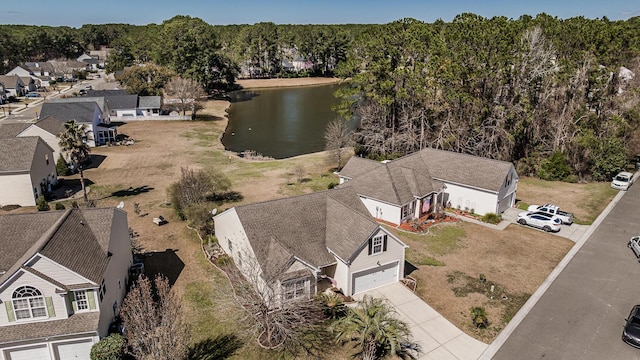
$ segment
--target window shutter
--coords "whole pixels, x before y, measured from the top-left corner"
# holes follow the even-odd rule
[[[96,292],[93,290],[86,290],[86,294],[88,302],[89,308],[91,310],[92,310],[96,309],[95,298],[94,293]]]
[[[15,320],[15,315],[13,309],[12,302],[10,299],[9,301],[5,301],[5,306],[9,322],[14,322]]]
[[[75,296],[75,292],[71,292],[73,293],[69,293],[70,299],[71,297],[72,308],[74,312],[76,312],[78,311],[77,304]]]
[[[386,251],[387,249],[387,235],[384,235],[383,238],[383,251]]]
[[[46,307],[47,305],[47,311],[49,315],[49,317],[55,317],[55,309],[53,305],[52,297],[45,297]]]
[[[368,241],[368,255],[371,255],[372,253],[372,241],[371,237]]]

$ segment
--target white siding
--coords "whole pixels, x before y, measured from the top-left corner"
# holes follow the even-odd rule
[[[57,182],[57,178],[55,166],[55,161],[52,150],[40,139],[37,144],[36,149],[32,163],[30,172],[31,176],[31,181],[34,188],[37,188],[38,195],[42,194],[40,183],[49,184],[54,184]]]
[[[361,200],[367,209],[374,218],[383,220],[394,224],[399,225],[401,220],[401,207],[395,205],[382,202],[378,200],[359,195]]]
[[[345,294],[348,294],[349,288],[349,283],[350,275],[349,266],[341,261],[342,260],[337,259],[337,263],[335,272],[334,277],[335,282],[336,280],[336,286],[341,289],[342,289]]]
[[[64,296],[64,294],[55,294],[57,287],[41,278],[29,273],[19,270],[21,273],[16,276],[11,282],[5,283],[0,296],[2,303],[0,306],[0,326],[11,324],[21,323],[22,321],[9,322],[4,302],[11,302],[13,293],[16,289],[22,286],[31,286],[36,288],[41,292],[44,297],[51,297],[55,312],[55,319],[64,319],[68,317],[68,313]],[[46,321],[53,318],[41,318],[34,321]]]
[[[398,279],[402,279],[404,275],[405,245],[400,242],[393,236],[382,229],[381,229],[371,237],[375,237],[379,234],[387,234],[387,250],[382,253],[369,255],[368,252],[368,239],[364,244],[361,250],[354,256],[350,266],[347,286],[342,288],[348,294],[352,294],[352,278],[354,273],[395,262],[399,262],[399,270]]]
[[[497,213],[502,213],[502,212],[515,204],[516,192],[517,190],[518,176],[513,165],[512,165],[509,172],[507,176],[504,180],[499,193],[497,199],[498,204]]]
[[[27,265],[36,270],[63,284],[67,285],[87,283],[91,281],[66,268],[46,258],[39,256],[35,256]]]
[[[0,205],[6,205],[15,204],[23,206],[34,206],[36,203],[34,195],[33,187],[31,183],[31,176],[26,173],[25,174],[7,175],[0,176],[0,189],[11,189],[11,191],[0,191]]]
[[[445,193],[448,194],[448,200],[453,208],[458,208],[459,206],[461,210],[472,209],[476,214],[483,215],[487,213],[496,213],[497,209],[497,194],[472,188],[462,186],[455,184],[446,183],[446,188]]]
[[[104,276],[105,285],[107,291],[101,303],[96,290],[96,303],[99,303],[100,314],[99,327],[98,331],[101,337],[106,336],[108,332],[108,328],[115,316],[112,304],[116,303],[116,313],[118,312],[125,295],[129,269],[133,262],[129,232],[128,227],[127,213],[122,210],[115,209],[113,213],[114,217],[111,226],[111,238],[109,244],[108,250],[112,255],[109,260]]]

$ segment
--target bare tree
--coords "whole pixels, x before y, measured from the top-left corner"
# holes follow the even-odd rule
[[[264,272],[255,258],[243,258],[240,269],[232,263],[227,264],[223,269],[227,274],[234,288],[235,302],[240,305],[244,312],[244,316],[240,321],[250,329],[259,344],[266,349],[274,349],[283,348],[294,352],[302,346],[309,352],[313,351],[313,342],[306,336],[310,334],[317,339],[323,339],[318,342],[325,345],[327,339],[321,337],[328,332],[319,325],[326,317],[321,303],[306,297],[289,299],[280,293],[278,285],[284,280],[282,271]],[[304,341],[305,345],[301,345]]]
[[[228,190],[231,184],[229,180],[224,174],[217,172],[207,172],[203,170],[196,170],[189,168],[181,168],[181,176],[180,181],[171,185],[169,191],[172,202],[177,203],[181,208],[185,208],[189,206],[205,202],[207,198],[214,195],[218,192]]]
[[[197,82],[191,79],[187,79],[179,77],[174,77],[165,85],[164,90],[168,98],[172,98],[178,101],[177,108],[185,115],[188,108],[192,113],[192,118],[195,118],[195,114],[197,110],[202,109],[202,105],[198,103],[207,97],[207,95],[203,87]]]
[[[326,144],[325,146],[326,150],[330,151],[330,156],[332,157],[332,161],[336,161],[336,167],[338,170],[342,168],[346,148],[353,146],[353,132],[346,121],[341,119],[335,119],[327,125],[324,136]]]
[[[189,338],[189,332],[188,327],[183,318],[182,305],[182,300],[178,294],[172,290],[166,277],[157,276],[152,284],[146,276],[141,276],[126,297],[121,308],[121,314],[127,334],[127,341],[133,355],[138,359],[149,360],[172,359],[185,359]]]

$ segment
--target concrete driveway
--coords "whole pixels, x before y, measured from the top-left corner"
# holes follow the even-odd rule
[[[476,360],[487,349],[488,345],[477,340],[464,333],[427,304],[410,290],[400,283],[396,283],[361,293],[353,296],[360,301],[366,294],[378,298],[386,298],[396,310],[400,319],[407,323],[413,336],[413,340],[421,346],[422,352],[418,358],[422,360]]]

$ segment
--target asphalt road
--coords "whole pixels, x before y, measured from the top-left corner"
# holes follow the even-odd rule
[[[596,230],[493,357],[497,360],[529,359],[568,360],[640,359],[640,351],[622,342],[621,337],[624,321],[634,304],[640,304],[640,264],[626,244],[631,236],[640,233],[640,217],[638,211],[640,201],[640,181],[623,196]]]

